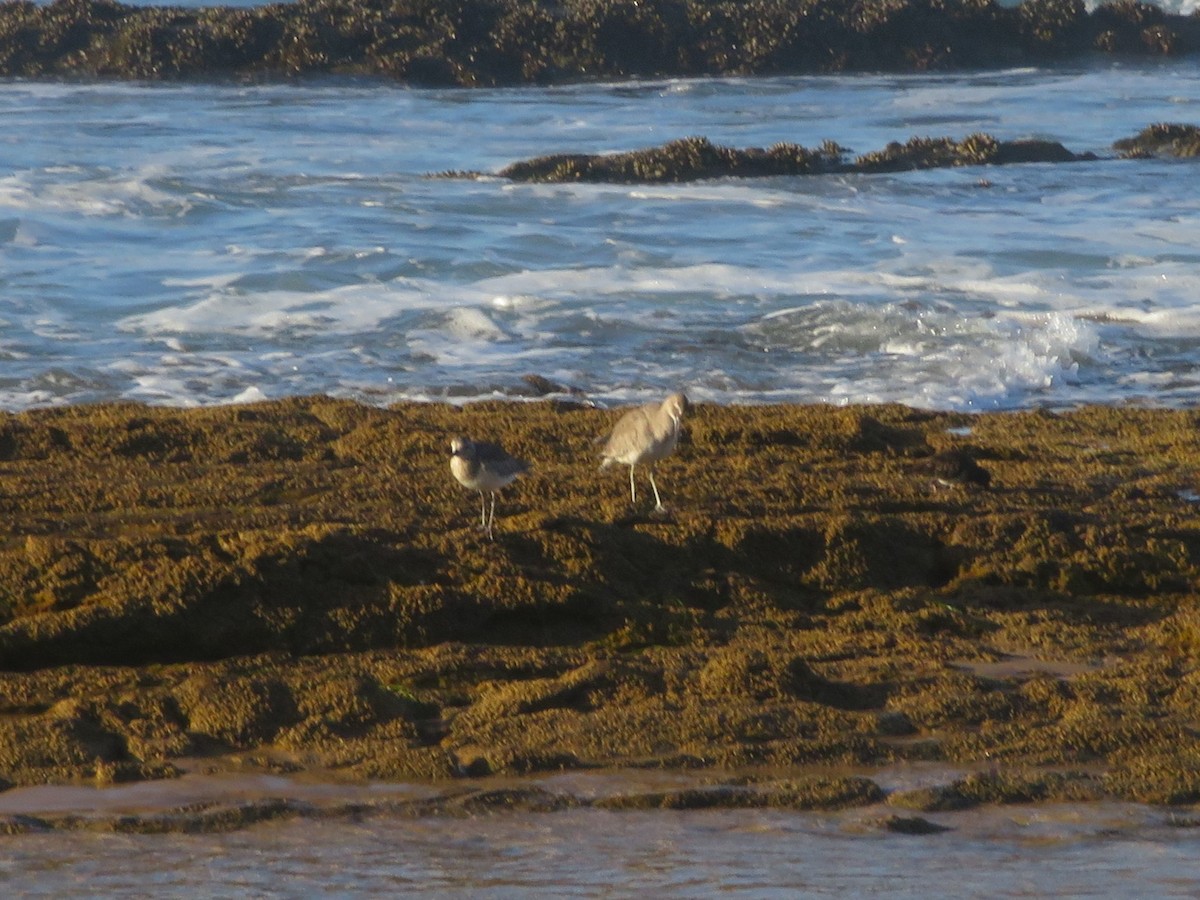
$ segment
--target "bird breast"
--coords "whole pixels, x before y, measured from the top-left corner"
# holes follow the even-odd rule
[[[481,460],[477,458],[467,458],[456,455],[451,457],[451,471],[455,478],[467,488],[485,492],[497,491],[514,481],[518,476],[526,471],[528,467],[523,461],[511,458]]]
[[[453,455],[450,460],[450,467],[453,475],[459,483],[466,487],[474,489],[480,489],[477,483],[480,469],[478,461],[459,455]]]

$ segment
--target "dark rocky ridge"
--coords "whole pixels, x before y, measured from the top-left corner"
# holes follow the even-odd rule
[[[215,6],[202,9],[128,7],[108,0],[58,0],[48,5],[9,0],[0,5],[0,74],[12,76],[99,76],[124,78],[275,77],[327,73],[379,76],[415,84],[479,86],[628,78],[870,71],[914,71],[1012,66],[1075,59],[1087,54],[1172,56],[1200,50],[1200,19],[1164,13],[1156,6],[1122,0],[1087,12],[1081,0],[1028,0],[1012,9],[987,0],[512,0],[311,0],[246,9]]]
[[[1133,137],[1119,140],[1114,143],[1114,148],[1125,156],[1133,158],[1158,156],[1163,157],[1190,158],[1200,156],[1200,130],[1197,126],[1171,123],[1160,123],[1148,127]]]
[[[742,149],[716,145],[704,137],[690,137],[655,147],[620,153],[592,154],[552,154],[510,164],[495,175],[518,182],[669,183],[728,177],[757,177],[840,174],[866,174],[950,167],[1096,161],[1099,157],[1091,153],[1076,154],[1057,142],[1042,140],[1001,141],[988,134],[973,134],[963,139],[914,137],[903,144],[897,142],[847,161],[847,150],[831,140],[815,150],[784,141],[767,148]],[[1122,158],[1189,157],[1200,155],[1200,128],[1191,125],[1160,123],[1148,127],[1137,135],[1116,141],[1113,147]],[[446,178],[480,178],[487,173],[450,171],[437,175]]]
[[[549,155],[511,164],[496,174],[513,181],[550,182],[665,183],[725,177],[754,177],[891,172],[933,168],[1039,162],[1061,163],[1096,160],[1094,153],[1074,154],[1058,142],[1039,140],[1000,141],[987,134],[973,134],[958,142],[951,138],[912,138],[906,144],[894,143],[881,150],[862,155],[849,162],[844,159],[845,150],[831,141],[815,151],[793,143],[779,143],[767,148],[739,149],[716,145],[702,137],[684,138],[658,147],[613,154],[569,154]],[[447,172],[441,177],[479,177],[480,173]]]

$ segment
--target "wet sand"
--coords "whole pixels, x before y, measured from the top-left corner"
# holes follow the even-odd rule
[[[708,808],[854,809],[886,803],[902,819],[995,804],[1114,801],[1184,805],[1200,802],[1200,752],[1197,741],[1200,547],[1195,411],[1091,408],[1065,413],[938,414],[897,407],[695,407],[678,450],[655,474],[670,515],[630,508],[625,470],[599,471],[592,443],[620,414],[568,398],[456,406],[412,404],[382,409],[320,397],[194,411],[113,404],[32,411],[0,418],[0,770],[3,786],[111,784],[204,775],[412,785],[422,815],[496,808],[549,810],[598,805],[596,798],[519,783],[498,793],[476,780],[612,769],[687,774],[686,786],[628,790],[599,804],[607,809]],[[478,499],[449,476],[449,438],[457,433],[500,440],[534,470],[501,494],[494,542],[478,531]],[[107,816],[99,827],[219,829],[308,813],[304,796],[204,806],[173,818]],[[877,773],[918,763],[942,767],[938,784],[893,785]],[[84,827],[63,810],[36,823],[9,815],[8,830]]]

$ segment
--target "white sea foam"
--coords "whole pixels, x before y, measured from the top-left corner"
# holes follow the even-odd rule
[[[182,216],[192,208],[192,199],[170,193],[152,184],[168,171],[158,166],[149,166],[139,172],[127,175],[101,171],[89,171],[76,167],[52,167],[40,172],[30,171],[0,178],[0,207],[17,210],[71,213],[92,217]]]
[[[735,146],[831,138],[862,152],[920,131],[913,123],[984,123],[1001,138],[1051,130],[1072,149],[1105,148],[1126,129],[1180,114],[1179,100],[1200,96],[1196,67],[1123,62],[1120,66],[1041,71],[663,82],[473,93],[381,90],[361,84],[250,85],[0,84],[0,112],[10,132],[29,139],[0,143],[0,344],[4,357],[0,403],[9,406],[122,398],[186,405],[321,392],[385,403],[401,397],[461,400],[507,393],[530,371],[583,387],[601,402],[632,401],[683,384],[695,398],[724,402],[890,400],[957,409],[1105,401],[1200,403],[1199,203],[1189,189],[1192,163],[1150,160],[838,177],[747,179],[667,186],[532,185],[425,178],[435,168],[488,169],[547,148],[628,149],[693,132]]]
[[[1098,332],[1093,324],[1061,313],[1023,313],[964,318],[949,310],[918,309],[894,304],[867,307],[844,301],[823,301],[767,317],[746,330],[769,351],[792,351],[807,359],[820,358],[815,367],[825,371],[824,382],[831,399],[859,402],[902,402],[924,407],[976,409],[1009,406],[1015,398],[1048,393],[1059,383],[1078,380],[1081,365],[1101,354]]]
[[[262,291],[249,296],[239,290],[218,290],[185,305],[172,305],[149,312],[124,317],[115,324],[121,330],[160,338],[202,334],[224,334],[274,336],[284,332],[297,336],[304,334],[354,333],[377,328],[387,318],[405,310],[437,308],[441,303],[418,283],[397,282],[390,285],[357,285],[326,291]],[[444,293],[438,288],[437,298]]]
[[[268,399],[266,394],[262,390],[256,386],[251,386],[246,388],[230,399],[229,403],[242,404],[258,402]]]
[[[1190,15],[1200,9],[1200,0],[1155,0],[1147,5],[1159,7],[1166,12],[1183,15]],[[1085,0],[1084,7],[1091,11],[1104,4],[1108,0]],[[1023,0],[997,0],[998,5],[1006,7],[1015,7],[1020,5]]]

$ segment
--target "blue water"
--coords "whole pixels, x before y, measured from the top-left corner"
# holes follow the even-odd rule
[[[1160,121],[1200,123],[1200,64],[1180,61],[965,74],[722,79],[494,90],[416,90],[386,82],[325,79],[271,84],[0,81],[0,409],[125,398],[178,407],[322,392],[382,404],[404,399],[470,399],[513,394],[528,373],[582,388],[603,403],[640,398],[683,386],[693,399],[723,402],[903,402],[930,408],[973,410],[1109,402],[1189,406],[1200,400],[1200,197],[1196,161],[1114,160],[1110,142]],[[980,130],[1004,139],[1042,137],[1108,157],[1096,162],[873,175],[724,180],[677,186],[528,185],[428,177],[442,170],[495,171],[512,161],[549,152],[629,150],[695,134],[734,146],[837,141],[858,154],[916,135],[962,137]]]

